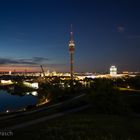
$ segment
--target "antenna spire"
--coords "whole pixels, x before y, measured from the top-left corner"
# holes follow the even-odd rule
[[[71,41],[74,41],[73,36],[73,25],[71,23],[71,28],[70,37]]]

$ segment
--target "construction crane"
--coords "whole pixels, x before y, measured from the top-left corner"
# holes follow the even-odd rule
[[[40,65],[43,75],[43,76],[45,80],[45,73],[42,65]]]

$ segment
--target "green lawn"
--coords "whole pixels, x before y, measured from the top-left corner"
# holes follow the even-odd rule
[[[127,116],[106,115],[99,114],[95,114],[92,108],[91,108],[75,113],[65,116],[49,121],[31,126],[30,127],[18,130],[14,133],[15,138],[20,139],[18,138],[24,137],[36,140],[38,139],[43,140],[41,139],[48,140],[139,140],[140,138],[140,118],[133,117]]]

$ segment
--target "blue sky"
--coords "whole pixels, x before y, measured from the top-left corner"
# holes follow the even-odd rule
[[[140,50],[140,27],[139,29],[140,21],[140,7],[139,9],[140,2],[137,0],[73,0],[45,0],[0,0],[0,63],[1,69],[4,67],[16,66],[18,70],[18,66],[29,67],[38,67],[41,63],[46,69],[61,71],[69,71],[69,55],[68,48],[70,25],[73,24],[74,36],[76,46],[75,49],[75,72],[107,72],[111,64],[112,65],[116,65],[120,71],[136,71],[140,70],[140,62],[139,64],[140,56],[139,54]],[[42,58],[42,60],[34,64],[29,62],[34,62],[34,57]]]

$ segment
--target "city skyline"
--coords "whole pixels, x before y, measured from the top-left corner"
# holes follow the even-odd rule
[[[1,21],[0,26],[0,71],[9,71],[14,69],[23,71],[26,69],[30,71],[40,70],[40,65],[43,65],[45,70],[55,70],[59,72],[69,72],[69,41],[70,25],[73,23],[74,37],[76,48],[74,58],[74,72],[105,72],[109,71],[109,66],[114,65],[118,67],[118,71],[140,71],[140,62],[139,64],[140,56],[139,54],[140,50],[140,27],[139,29],[140,22],[139,15],[140,17],[139,1],[135,0],[107,0],[106,2],[102,0],[90,0],[82,1],[78,0],[64,1],[63,0],[57,1],[48,1],[28,0],[20,1],[14,0],[11,2],[10,0],[0,1],[0,17]]]

